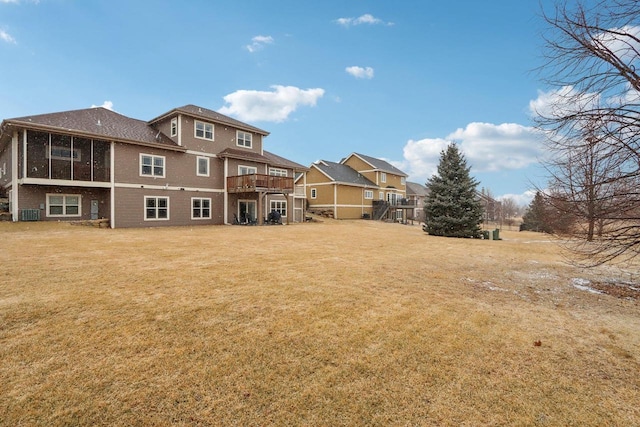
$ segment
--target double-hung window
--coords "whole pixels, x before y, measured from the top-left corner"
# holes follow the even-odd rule
[[[287,209],[287,202],[285,201],[274,200],[270,201],[270,212],[275,211],[279,212],[282,217],[286,217]]]
[[[145,199],[145,220],[169,220],[169,197],[156,197],[146,196]]]
[[[210,162],[210,161],[208,157],[199,157],[201,156],[197,157],[197,170],[196,172],[197,176],[202,176],[206,177],[210,176],[209,170]]]
[[[165,177],[165,156],[157,156],[144,154],[140,154],[140,175],[143,176],[161,177]]]
[[[214,141],[214,125],[212,124],[199,121],[194,121],[195,131],[195,137],[200,139],[204,139]]]
[[[177,118],[173,118],[171,121],[171,127],[170,134],[171,132],[171,137],[173,137],[177,136],[178,132],[178,120]]]
[[[386,183],[387,180],[387,176],[385,172],[380,172],[380,180],[382,183]]]
[[[75,195],[53,194],[47,194],[47,216],[52,217],[77,217],[81,216],[81,195]]]
[[[251,148],[252,146],[252,134],[247,132],[239,131],[237,131],[236,141],[238,146],[246,147],[247,148]]]
[[[192,219],[211,219],[211,198],[191,198],[192,206]]]
[[[364,198],[367,199],[373,199],[373,191],[371,190],[365,190],[364,193]]]

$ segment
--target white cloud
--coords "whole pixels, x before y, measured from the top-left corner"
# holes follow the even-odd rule
[[[341,26],[347,27],[360,25],[364,24],[373,25],[383,25],[390,26],[395,25],[391,22],[385,22],[381,19],[377,18],[370,14],[364,14],[359,17],[355,18],[351,17],[345,18],[339,18],[334,21]]]
[[[499,125],[473,122],[462,128],[458,129],[444,138],[428,138],[415,141],[409,139],[403,150],[403,159],[399,167],[410,175],[412,181],[424,182],[436,172],[442,150],[446,148],[451,142],[455,142],[466,158],[468,166],[472,166],[472,172],[493,172],[522,169],[539,161],[542,154],[541,136],[534,128],[512,123],[505,123]]]
[[[230,105],[220,108],[220,113],[234,116],[241,120],[250,122],[255,121],[280,122],[285,121],[299,106],[315,106],[317,102],[324,94],[324,89],[318,88],[304,90],[296,87],[291,86],[271,85],[272,91],[239,90],[225,96],[224,101]]]
[[[265,45],[274,43],[274,39],[270,36],[265,36],[259,35],[252,38],[252,43],[245,46],[248,51],[252,53],[263,49]]]
[[[558,118],[567,116],[587,110],[596,106],[600,101],[600,95],[596,93],[581,93],[572,86],[564,86],[558,89],[546,92],[542,91],[538,91],[538,97],[528,103],[531,116],[538,116],[550,118]]]
[[[344,69],[347,73],[357,78],[364,79],[372,79],[374,76],[374,69],[371,67],[367,67],[351,66]]]
[[[1,40],[5,42],[15,44],[17,43],[15,39],[8,33],[4,30],[0,29],[0,40]]]
[[[600,45],[605,48],[610,50],[616,56],[626,62],[633,61],[638,59],[638,52],[640,48],[640,43],[638,40],[640,37],[640,26],[633,26],[627,25],[620,28],[612,28],[604,32],[593,35],[593,41],[596,45],[596,49]]]
[[[518,206],[526,208],[531,202],[535,196],[537,190],[528,190],[523,193],[519,194],[505,194],[496,198],[499,200],[503,200],[509,198],[513,200]]]
[[[458,144],[469,163],[477,172],[493,172],[503,170],[511,170],[524,168],[533,163],[537,163],[542,153],[541,134],[533,128],[513,123],[496,124],[472,122],[465,129],[460,128],[448,136],[447,139],[454,141]]]
[[[93,105],[89,108],[96,108],[101,107],[107,109],[111,111],[115,111],[113,109],[113,102],[111,101],[104,101],[102,105]]]

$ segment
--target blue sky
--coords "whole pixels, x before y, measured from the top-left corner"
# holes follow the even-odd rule
[[[0,0],[0,119],[103,105],[130,117],[147,120],[186,103],[214,109],[271,132],[265,148],[306,166],[319,159],[338,161],[354,151],[386,159],[409,174],[409,180],[424,183],[435,171],[441,149],[453,140],[465,154],[473,176],[496,196],[510,196],[522,204],[531,199],[531,182],[544,186],[544,173],[537,162],[544,153],[532,127],[531,106],[544,102],[546,91],[534,69],[541,64],[542,25],[538,0],[449,1],[415,0],[402,1],[332,0],[167,1],[119,0]]]

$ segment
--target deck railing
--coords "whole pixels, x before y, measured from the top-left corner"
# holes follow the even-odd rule
[[[263,192],[288,194],[294,191],[293,177],[287,177],[259,174],[248,174],[246,175],[232,176],[227,178],[227,191],[231,193]]]

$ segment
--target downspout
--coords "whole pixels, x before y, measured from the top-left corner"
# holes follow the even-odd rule
[[[12,159],[11,157],[12,165],[12,180],[11,184],[12,192],[11,190],[12,219],[13,223],[18,221],[18,191],[19,187],[18,182],[18,160],[19,134],[15,130],[12,139]],[[23,174],[26,169],[23,168]],[[25,151],[25,158],[26,156],[26,149]],[[26,138],[25,143],[26,145]]]
[[[115,142],[111,140],[110,153],[110,218],[109,225],[110,223],[110,228],[114,229],[116,225],[115,222]]]
[[[223,218],[224,224],[229,224],[228,219],[228,190],[227,186],[228,168],[228,159],[229,158],[225,157],[224,162],[224,172],[223,181],[224,197],[223,195],[224,200],[223,203],[224,207]]]

